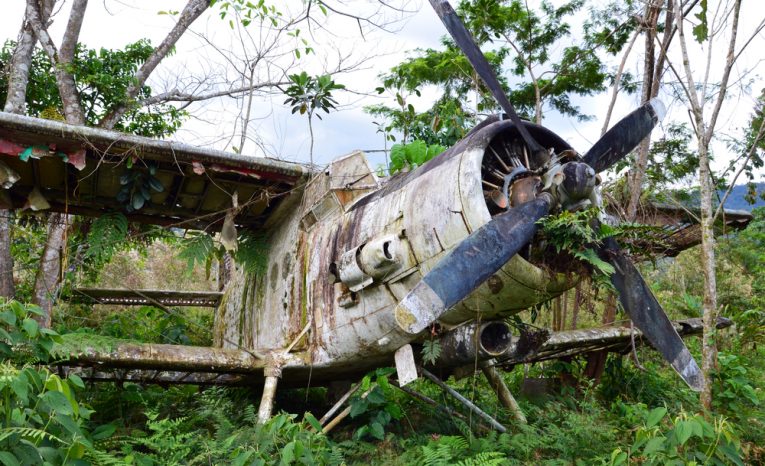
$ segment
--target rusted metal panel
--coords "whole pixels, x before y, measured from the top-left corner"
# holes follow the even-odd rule
[[[75,288],[67,301],[77,303],[123,305],[151,305],[155,302],[165,306],[184,306],[217,307],[223,294],[222,292],[206,291],[148,290],[89,288]]]
[[[260,227],[287,192],[302,183],[310,171],[301,165],[266,158],[252,157],[195,147],[180,143],[153,139],[0,112],[0,140],[7,142],[0,145],[0,160],[21,176],[8,191],[11,208],[22,208],[34,187],[38,188],[49,204],[52,211],[98,216],[111,211],[120,211],[133,221],[193,228],[220,229],[225,209],[231,207],[231,194],[238,192],[241,208],[236,219],[239,225]],[[139,211],[127,212],[124,204],[115,199],[122,187],[120,177],[126,173],[129,159],[133,162],[132,171],[147,171],[150,166],[164,189],[160,192],[152,191],[150,200]],[[38,147],[31,159],[23,161],[17,148]],[[65,162],[62,156],[69,156],[69,163]]]

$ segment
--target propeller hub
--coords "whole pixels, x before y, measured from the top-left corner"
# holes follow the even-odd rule
[[[596,174],[593,168],[584,163],[578,162],[570,162],[563,165],[562,170],[564,177],[560,185],[560,188],[567,199],[571,202],[576,202],[589,198],[596,185]]]

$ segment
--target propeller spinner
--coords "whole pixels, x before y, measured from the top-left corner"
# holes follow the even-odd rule
[[[447,0],[430,0],[433,7],[452,36],[514,124],[532,156],[533,164],[543,179],[562,174],[555,189],[550,189],[550,183],[546,183],[545,190],[533,199],[514,207],[507,202],[508,210],[495,216],[487,223],[472,233],[440,261],[405,297],[396,307],[396,318],[402,328],[411,333],[419,333],[449,308],[464,299],[531,241],[537,230],[537,222],[555,207],[572,208],[580,201],[597,193],[595,174],[610,167],[628,154],[647,136],[664,115],[664,106],[656,99],[646,103],[619,121],[594,144],[581,160],[559,164],[528,132],[508,100],[487,60]],[[614,266],[611,282],[617,290],[623,308],[648,340],[672,366],[692,389],[701,391],[705,382],[701,371],[664,311],[636,268],[613,238],[607,238],[599,248],[599,255]]]

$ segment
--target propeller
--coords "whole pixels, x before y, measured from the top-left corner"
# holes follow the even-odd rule
[[[543,193],[539,197],[496,216],[490,221],[472,233],[453,249],[430,270],[416,286],[412,288],[395,309],[396,320],[401,327],[408,332],[414,334],[421,332],[445,311],[466,297],[506,263],[523,247],[530,242],[537,230],[537,221],[545,216],[550,211],[553,201],[551,194]]]
[[[436,264],[396,307],[395,316],[401,328],[412,334],[420,333],[448,309],[467,297],[533,239],[537,229],[537,221],[547,215],[558,201],[551,193],[543,192],[534,199],[493,217],[490,221],[472,233]],[[648,340],[672,366],[692,389],[701,390],[705,383],[701,371],[662,308],[636,268],[613,238],[606,238],[598,249],[599,255],[615,267],[611,280],[618,293],[623,308]],[[655,99],[646,103],[619,121],[597,141],[579,162],[570,162],[560,167],[565,179],[562,190],[566,194],[577,193],[570,201],[579,201],[594,189],[596,173],[607,169],[627,155],[647,136],[665,113],[663,104]],[[531,151],[538,168],[548,166],[550,156],[528,132],[504,93],[495,74],[470,34],[446,0],[430,0],[431,4],[452,36],[514,124],[522,138]]]
[[[624,253],[613,238],[608,237],[604,241],[598,252],[601,258],[612,264],[615,270],[611,277],[611,281],[618,292],[620,302],[634,323],[643,333],[653,347],[657,349],[690,387],[700,392],[704,385],[704,378],[697,364],[654,295],[635,266]]]
[[[593,145],[583,157],[583,162],[587,164],[597,172],[604,171],[620,160],[637,146],[651,131],[658,122],[662,120],[666,112],[663,103],[657,99],[652,99],[641,106],[626,116],[610,129]]]

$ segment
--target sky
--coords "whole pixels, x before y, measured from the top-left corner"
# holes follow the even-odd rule
[[[404,5],[409,12],[399,16],[387,11],[385,19],[401,19],[384,29],[366,28],[362,38],[356,21],[331,13],[323,27],[300,31],[316,52],[296,61],[293,56],[281,56],[270,69],[259,65],[256,79],[269,80],[281,69],[292,66],[294,70],[305,68],[312,74],[322,73],[336,66],[340,54],[348,57],[346,63],[360,62],[357,70],[336,75],[335,80],[345,85],[350,92],[337,93],[340,109],[314,122],[314,161],[322,164],[357,149],[371,151],[383,149],[385,143],[370,115],[364,113],[363,106],[378,103],[394,104],[391,96],[382,99],[373,92],[380,84],[377,76],[403,60],[417,48],[438,47],[445,30],[427,1],[411,1]],[[194,23],[191,34],[184,35],[178,43],[175,54],[161,64],[148,83],[156,92],[180,87],[204,89],[213,81],[232,78],[237,61],[267,42],[268,37],[252,25],[244,31],[237,22],[233,28],[218,16],[219,8],[213,7]],[[185,0],[139,1],[122,0],[90,1],[80,39],[88,47],[122,48],[126,44],[145,37],[157,45],[172,27],[175,18],[159,11],[182,10]],[[267,155],[293,161],[307,162],[310,142],[306,117],[291,114],[282,94],[257,98],[250,107],[249,140],[245,143],[243,153],[259,156]],[[172,139],[227,150],[239,145],[240,126],[238,118],[246,104],[240,100],[224,98],[188,107],[193,116]],[[743,96],[731,99],[723,110],[719,123],[720,133],[736,137],[738,129],[747,123],[754,101],[752,96],[764,87],[760,54],[764,37],[756,36],[753,45],[741,58],[741,64],[734,73],[745,68],[755,68],[734,92]],[[574,99],[584,112],[595,117],[591,122],[580,122],[548,113],[543,123],[556,132],[582,153],[598,139],[609,96],[607,92],[597,96]],[[15,38],[23,17],[24,0],[4,0],[0,34],[3,40]],[[747,37],[765,16],[762,7],[755,6],[742,17],[742,37]],[[664,122],[688,120],[687,109],[666,94],[662,98],[669,110]],[[64,2],[52,21],[51,31],[55,41],[59,41],[68,16],[69,2]],[[619,98],[611,124],[639,105],[639,96],[624,96]],[[346,10],[357,14],[368,13],[380,3],[351,1],[345,4]],[[422,98],[410,100],[418,110],[425,110],[435,94],[433,89],[425,89]],[[627,68],[639,75],[641,48],[637,43]],[[730,156],[723,144],[717,143],[717,169],[725,165]],[[724,52],[713,49],[712,75],[721,68]],[[275,2],[285,13],[301,3]],[[691,50],[692,61],[698,63],[705,57],[702,51]],[[382,154],[370,152],[373,166],[382,162]],[[572,33],[576,35],[580,17],[575,19]]]

